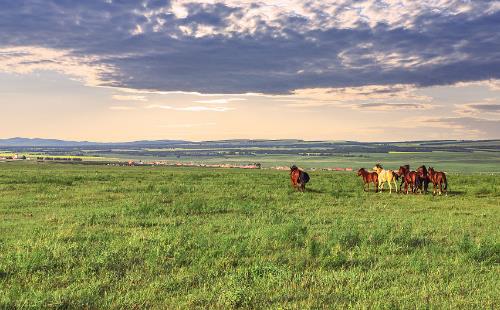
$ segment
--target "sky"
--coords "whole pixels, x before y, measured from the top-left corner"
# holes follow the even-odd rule
[[[22,137],[96,141],[119,141],[168,139],[203,140],[234,139],[283,139],[385,141],[448,139],[500,139],[500,1],[466,0],[433,0],[421,1],[399,0],[265,0],[85,0],[0,0],[0,138]]]

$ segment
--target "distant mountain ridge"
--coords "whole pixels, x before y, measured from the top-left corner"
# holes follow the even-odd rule
[[[181,144],[190,143],[189,141],[177,140],[156,140],[152,141],[146,140],[126,142],[102,142],[80,141],[73,141],[53,139],[35,138],[30,138],[14,137],[16,138],[0,139],[0,146],[9,147],[79,147],[84,146],[127,145],[133,146],[134,145],[158,145],[177,144]]]
[[[229,144],[233,145],[244,144],[273,144],[277,145],[284,144],[298,144],[321,143],[347,145],[347,144],[370,145],[389,145],[407,143],[412,143],[425,145],[448,144],[448,143],[459,144],[473,142],[500,142],[498,139],[480,140],[429,140],[389,142],[374,142],[342,141],[324,141],[320,140],[308,141],[297,139],[239,139],[213,140],[197,142],[184,140],[144,140],[125,142],[103,142],[81,141],[73,141],[54,139],[14,137],[16,138],[0,139],[0,147],[73,147],[96,146],[104,147],[107,146],[145,146],[143,145],[154,146],[184,144],[198,145],[203,144],[225,145]]]

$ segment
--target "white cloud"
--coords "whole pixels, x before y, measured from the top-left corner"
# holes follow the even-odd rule
[[[477,81],[463,82],[459,82],[453,85],[455,87],[461,88],[474,86],[485,87],[492,91],[500,91],[500,79],[490,79],[486,80]]]
[[[332,88],[325,88],[303,89],[295,90],[292,95],[286,96],[279,96],[278,101],[290,101],[285,106],[297,108],[308,108],[330,106],[363,110],[369,110],[386,111],[406,109],[418,109],[425,110],[433,108],[431,104],[432,98],[424,95],[418,94],[416,86],[410,85],[396,84],[394,85],[372,85],[356,87]]]
[[[302,20],[300,31],[320,30],[330,28],[336,28],[345,29],[358,27],[362,22],[372,28],[380,24],[385,24],[391,27],[415,28],[419,16],[423,14],[439,14],[449,16],[468,13],[472,15],[487,14],[492,14],[500,10],[498,3],[487,5],[478,1],[448,0],[415,1],[407,0],[363,0],[359,1],[333,0],[310,1],[296,0],[279,0],[253,1],[243,0],[199,0],[193,1],[173,0],[171,12],[178,18],[188,18],[190,13],[189,6],[194,4],[209,5],[221,4],[233,8],[239,8],[238,13],[229,14],[226,24],[217,28],[213,27],[196,29],[180,26],[182,32],[186,35],[199,37],[217,34],[231,37],[235,33],[243,33],[254,34],[259,31],[263,24],[275,30],[282,36],[286,36],[286,32],[282,32],[288,18],[298,18]]]
[[[82,81],[89,86],[96,86],[114,83],[109,80],[103,82],[102,76],[116,72],[112,66],[97,63],[98,58],[93,56],[76,56],[72,54],[70,50],[53,49],[33,46],[17,46],[15,47],[0,47],[0,71],[9,73],[24,74],[40,71],[53,71],[62,73],[78,80]]]

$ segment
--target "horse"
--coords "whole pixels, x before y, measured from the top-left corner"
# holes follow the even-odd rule
[[[308,174],[306,172],[294,165],[290,167],[290,176],[293,189],[294,188],[300,191],[304,191],[305,189],[305,184],[309,182],[310,178]]]
[[[384,191],[383,190],[384,183],[386,182],[389,184],[390,192],[391,194],[392,192],[392,187],[391,182],[393,182],[396,189],[396,192],[398,192],[398,189],[396,181],[398,177],[393,170],[385,170],[380,164],[376,164],[373,168],[373,170],[377,172],[378,176],[378,181],[380,192]]]
[[[430,180],[433,184],[433,195],[435,195],[437,190],[439,195],[441,195],[443,191],[443,184],[444,186],[444,191],[446,196],[447,194],[448,185],[446,175],[444,172],[439,171],[435,171],[433,167],[429,167],[428,170],[428,176]]]
[[[401,192],[401,188],[404,183],[404,190],[408,195],[408,190],[409,188],[413,194],[416,190],[418,186],[418,179],[417,172],[413,171],[410,171],[410,166],[408,165],[403,165],[405,166],[400,166],[398,173],[401,177],[402,175],[402,180],[399,188]]]
[[[357,173],[358,176],[362,176],[363,180],[363,190],[366,191],[368,190],[369,191],[370,182],[371,184],[372,182],[375,188],[375,192],[378,192],[378,174],[375,172],[369,172],[364,168],[360,168]],[[368,189],[366,190],[365,187],[366,184],[368,184]]]
[[[423,165],[419,167],[416,172],[417,172],[418,187],[417,188],[421,190],[424,194],[427,193],[428,189],[428,185],[430,181],[427,169],[425,165]]]

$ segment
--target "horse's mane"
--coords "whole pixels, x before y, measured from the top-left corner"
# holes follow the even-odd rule
[[[375,167],[383,169],[383,166],[379,163],[378,162],[375,166]]]

